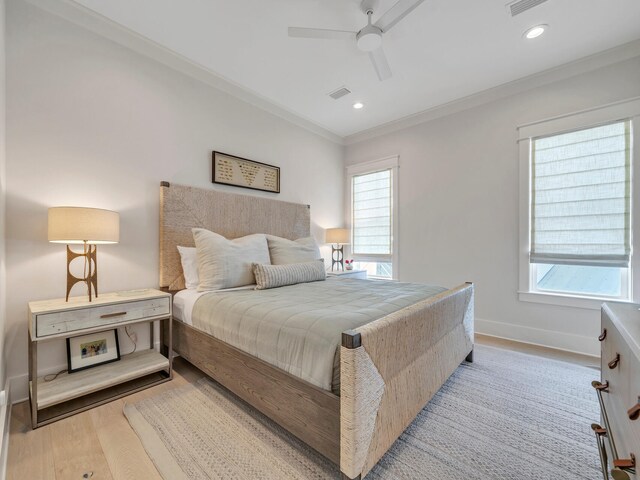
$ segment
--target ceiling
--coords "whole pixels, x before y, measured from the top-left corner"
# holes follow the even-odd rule
[[[342,137],[348,136],[452,101],[509,82],[621,45],[640,38],[640,0],[551,0],[512,18],[504,0],[427,0],[384,35],[384,49],[394,76],[383,82],[379,81],[366,53],[362,52],[351,41],[288,38],[287,26],[358,30],[367,23],[358,0],[74,0],[80,4],[195,62],[284,109]],[[548,32],[534,40],[523,39],[523,31],[540,23],[549,24]],[[354,93],[335,101],[326,94],[345,85]],[[380,0],[373,17],[374,21],[397,1]],[[359,111],[351,108],[357,100],[366,106]]]

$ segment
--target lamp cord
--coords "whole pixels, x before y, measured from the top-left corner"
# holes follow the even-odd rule
[[[129,331],[129,325],[125,326],[125,332],[129,338],[132,343],[134,344],[134,350],[125,355],[121,355],[124,356],[130,355],[136,352],[137,348],[137,343],[133,338]]]
[[[67,369],[65,369],[58,372],[59,373],[45,375],[43,378],[44,382],[49,382],[54,380],[61,374],[67,372]]]

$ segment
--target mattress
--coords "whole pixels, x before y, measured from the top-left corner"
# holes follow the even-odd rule
[[[174,315],[183,321],[225,342],[319,387],[335,393],[339,393],[339,349],[342,332],[356,328],[446,290],[441,287],[392,281],[331,277],[324,281],[305,283],[266,290],[240,289],[205,292],[181,291],[174,298]]]

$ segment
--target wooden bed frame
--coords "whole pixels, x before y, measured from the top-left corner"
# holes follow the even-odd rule
[[[344,478],[354,479],[364,477],[374,466],[463,360],[471,361],[473,352],[474,285],[467,283],[402,309],[352,331],[343,332],[340,362],[341,393],[339,397],[288,373],[180,321],[173,321],[173,349],[191,363],[340,467]],[[160,287],[173,292],[185,288],[177,245],[193,246],[191,227],[207,228],[229,238],[255,233],[266,233],[292,239],[308,236],[310,232],[309,206],[278,201],[263,197],[248,196],[161,183],[160,260]]]

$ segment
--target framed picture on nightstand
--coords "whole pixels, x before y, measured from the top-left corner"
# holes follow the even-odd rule
[[[69,338],[66,339],[67,349],[68,369],[68,373],[72,373],[89,368],[108,363],[120,360],[120,356],[117,330],[113,329]]]

